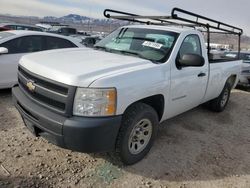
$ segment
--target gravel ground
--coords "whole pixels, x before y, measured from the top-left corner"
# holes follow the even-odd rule
[[[250,93],[245,91],[235,90],[232,92],[231,99],[225,111],[221,113],[214,113],[207,110],[202,107],[199,107],[163,123],[159,131],[159,136],[149,154],[145,159],[135,165],[126,167],[121,164],[109,154],[87,154],[74,152],[57,147],[40,138],[34,138],[24,126],[18,113],[12,104],[10,91],[2,90],[0,93],[0,187],[118,187],[144,187],[189,188],[250,188]]]

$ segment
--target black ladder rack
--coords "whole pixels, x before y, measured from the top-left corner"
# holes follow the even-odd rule
[[[131,13],[125,12],[109,9],[104,10],[104,16],[107,18],[117,19],[119,20],[133,22],[150,25],[166,25],[164,26],[173,25],[190,27],[194,28],[195,27],[200,27],[205,28],[208,35],[207,37],[208,51],[208,55],[210,52],[210,33],[228,34],[237,35],[239,36],[238,45],[239,54],[240,52],[240,47],[241,35],[243,34],[243,30],[242,29],[222,22],[200,15],[191,12],[178,8],[173,8],[170,16],[143,16]]]

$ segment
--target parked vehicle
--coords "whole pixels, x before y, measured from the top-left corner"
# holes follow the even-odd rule
[[[29,31],[8,31],[6,32],[0,32],[0,89],[6,88],[10,88],[16,84],[17,84],[17,73],[18,63],[21,57],[26,54],[46,50],[65,48],[82,47],[84,46],[82,44],[68,37],[64,37],[59,35],[41,32]]]
[[[102,38],[98,36],[87,36],[82,39],[82,44],[87,47],[94,47],[95,44],[99,42]]]
[[[49,30],[48,32],[59,34],[67,36],[74,35],[78,34],[77,33],[77,30],[75,28],[65,27],[60,27],[62,28],[58,28],[57,30]]]
[[[54,32],[54,33],[60,29],[60,28],[64,27],[68,27],[68,25],[66,24],[62,24],[58,22],[43,21],[35,25],[40,28],[41,28],[46,32]]]
[[[119,19],[119,16],[112,16],[112,12],[121,14],[120,19],[124,20],[149,24],[150,25],[134,25],[121,27],[96,44],[95,48],[82,50],[72,49],[57,50],[52,52],[42,52],[25,56],[20,60],[18,76],[20,84],[12,89],[14,102],[29,130],[37,136],[42,136],[58,146],[81,152],[97,152],[116,151],[122,162],[126,164],[134,164],[143,158],[149,151],[157,135],[158,125],[165,120],[191,109],[206,102],[213,111],[220,112],[224,110],[228,102],[231,90],[237,84],[241,67],[241,60],[209,60],[203,34],[193,27],[194,21],[185,19],[185,22],[192,23],[192,27],[170,27],[163,25],[169,22],[168,17],[143,17],[132,14],[110,10],[106,10],[103,14],[107,17]],[[183,20],[179,13],[194,17],[196,25],[209,27],[210,32],[213,27],[224,32],[241,35],[242,29],[227,25],[228,29],[220,29],[225,26],[222,22],[207,20],[202,17],[203,22],[199,22],[201,16],[175,8],[172,13],[171,20],[178,22]],[[141,19],[146,19],[144,23]]]
[[[37,31],[42,31],[40,32],[44,31],[40,28],[35,26],[23,24],[9,23],[4,23],[0,24],[0,29],[1,27],[3,32],[5,28],[5,32],[7,30],[22,30]]]
[[[243,57],[240,57],[240,59],[243,59],[242,70],[241,69],[241,74],[239,78],[239,82],[238,84],[243,86],[250,87],[250,52],[243,52],[241,53]]]
[[[90,36],[92,35],[88,32],[84,31],[77,31],[77,34],[81,36]]]
[[[10,29],[3,27],[5,26],[0,26],[0,33],[2,31],[6,31],[10,30]]]
[[[238,85],[249,87],[250,85],[250,52],[240,52],[240,57],[238,57],[238,52],[234,52],[236,51],[232,52],[226,52],[225,55],[227,58],[235,58],[235,59],[239,58],[239,59],[243,60],[241,73],[239,79]]]

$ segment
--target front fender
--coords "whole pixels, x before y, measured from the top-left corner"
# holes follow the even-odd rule
[[[160,94],[164,96],[165,99],[168,99],[168,95],[170,87],[170,72],[168,64],[151,64],[153,65],[142,67],[144,66],[138,67],[133,70],[128,71],[119,73],[114,75],[110,75],[99,79],[92,83],[90,87],[96,87],[100,88],[105,87],[115,87],[117,90],[117,115],[123,114],[126,109],[132,104],[140,100],[151,96]]]

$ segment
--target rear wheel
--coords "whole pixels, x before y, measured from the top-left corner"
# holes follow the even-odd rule
[[[209,108],[213,111],[218,112],[222,112],[225,108],[229,100],[230,96],[231,89],[231,85],[228,83],[226,83],[220,95],[216,98],[209,102]]]
[[[118,138],[116,146],[116,150],[121,160],[125,164],[130,165],[135,163],[139,161],[144,158],[144,157],[149,151],[153,144],[154,139],[155,139],[158,127],[158,116],[155,110],[150,106],[146,104],[142,103],[138,103],[131,106],[125,113],[123,117],[121,128],[119,132]]]

